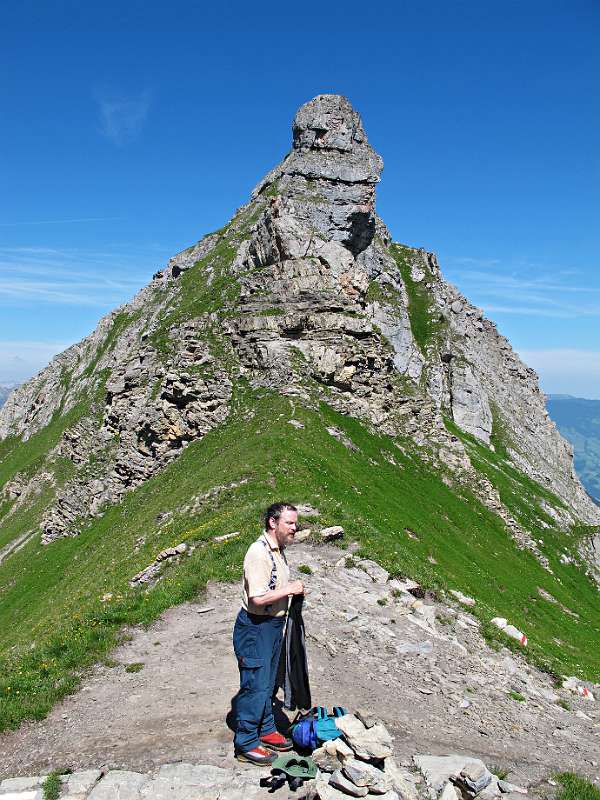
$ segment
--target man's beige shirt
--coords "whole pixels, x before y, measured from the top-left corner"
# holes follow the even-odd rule
[[[273,616],[283,616],[286,612],[289,598],[285,597],[266,606],[256,606],[249,598],[262,596],[268,591],[272,570],[272,562],[269,553],[271,553],[275,562],[277,580],[275,588],[282,588],[289,583],[290,575],[289,568],[279,547],[271,545],[264,534],[250,546],[244,559],[243,570],[244,574],[243,585],[243,606],[250,614]]]

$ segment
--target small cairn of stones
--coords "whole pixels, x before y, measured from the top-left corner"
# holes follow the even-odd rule
[[[307,797],[313,800],[346,800],[350,797],[368,797],[372,800],[460,800],[488,800],[493,797],[514,800],[527,794],[527,790],[500,779],[490,771],[480,759],[457,755],[439,756],[415,755],[413,761],[425,779],[425,785],[417,788],[422,778],[398,766],[392,756],[393,748],[392,737],[380,720],[363,710],[359,710],[336,719],[335,723],[342,733],[340,738],[328,741],[311,754],[319,770],[317,777]]]
[[[417,794],[410,774],[399,769],[392,757],[393,748],[391,735],[378,719],[367,713],[359,710],[354,714],[348,714],[334,720],[343,737],[328,741],[311,754],[319,770],[311,796],[323,800],[346,800],[350,797],[378,796],[379,800],[417,800]]]

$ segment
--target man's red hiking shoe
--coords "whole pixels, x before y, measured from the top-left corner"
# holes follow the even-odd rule
[[[278,732],[273,732],[271,733],[260,737],[260,742],[267,747],[274,750],[282,752],[293,750],[293,743],[291,739],[287,738]]]
[[[271,766],[277,757],[274,753],[260,746],[258,746],[249,751],[235,753],[237,760],[261,766]]]

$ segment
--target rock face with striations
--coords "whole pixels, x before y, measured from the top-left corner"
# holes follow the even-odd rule
[[[0,438],[15,435],[27,439],[46,426],[54,432],[53,452],[74,463],[74,477],[57,490],[42,522],[43,542],[78,533],[82,518],[100,513],[129,490],[162,469],[183,447],[228,419],[233,383],[243,375],[254,385],[270,387],[309,402],[315,392],[344,413],[363,419],[383,432],[408,434],[430,459],[473,488],[485,502],[503,516],[518,542],[536,552],[535,543],[510,519],[491,483],[475,473],[464,445],[445,424],[444,416],[488,446],[500,440],[513,464],[556,494],[569,510],[551,510],[565,526],[576,519],[592,524],[600,523],[600,510],[588,499],[573,470],[571,449],[550,422],[535,373],[523,364],[491,322],[442,277],[434,254],[394,243],[375,211],[375,190],[384,164],[368,143],[360,117],[344,97],[322,94],[300,108],[293,122],[293,147],[288,156],[259,183],[249,200],[228,226],[174,257],[131,302],[102,319],[94,333],[53,360],[46,369],[11,395],[0,413]],[[27,494],[21,475],[3,489]]]

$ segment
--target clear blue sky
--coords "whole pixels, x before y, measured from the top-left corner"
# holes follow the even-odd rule
[[[346,95],[361,114],[369,139],[386,162],[377,207],[396,240],[437,251],[445,275],[490,316],[541,376],[545,390],[600,399],[599,146],[600,4],[595,0],[432,2],[290,4],[225,2],[69,2],[21,0],[1,7],[0,29],[0,383],[23,379],[43,365],[53,352],[89,333],[100,316],[132,296],[170,256],[226,222],[247,198],[252,187],[289,150],[291,121],[297,107],[317,94],[329,91]]]

